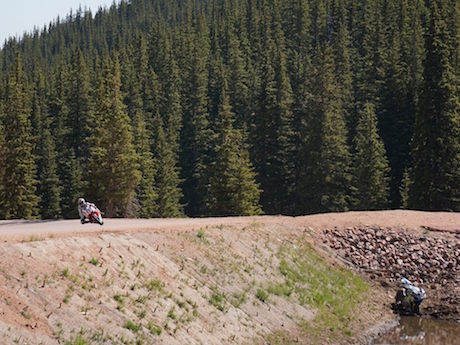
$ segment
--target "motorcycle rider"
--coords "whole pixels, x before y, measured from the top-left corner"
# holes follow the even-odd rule
[[[89,216],[93,210],[97,209],[97,208],[94,203],[86,202],[84,198],[79,198],[78,201],[78,210],[80,218],[82,224],[84,224],[89,222]]]

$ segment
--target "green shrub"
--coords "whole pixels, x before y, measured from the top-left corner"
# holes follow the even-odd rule
[[[211,304],[219,310],[223,312],[224,312],[225,308],[225,296],[217,291],[214,291],[209,300],[210,304]]]
[[[256,296],[260,301],[265,303],[268,299],[268,293],[264,290],[259,288],[256,293]]]
[[[160,326],[155,325],[151,320],[147,325],[146,327],[150,332],[151,334],[159,336],[162,332],[162,327]]]
[[[92,259],[88,262],[91,264],[95,266],[99,265],[99,260],[96,258],[90,258]]]
[[[130,320],[129,320],[125,323],[124,327],[129,330],[133,332],[133,333],[137,333],[141,328],[142,327],[141,324],[137,324],[134,322]]]

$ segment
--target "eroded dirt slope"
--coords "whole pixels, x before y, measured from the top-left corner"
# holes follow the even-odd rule
[[[83,227],[76,221],[44,222],[0,222],[0,344],[199,344],[310,343],[355,343],[362,340],[363,330],[391,316],[387,308],[379,303],[391,300],[391,293],[366,278],[362,279],[344,269],[322,242],[320,230],[335,227],[343,229],[353,225],[387,225],[415,231],[424,226],[455,231],[459,218],[458,214],[395,212],[333,214],[304,217],[262,217],[166,220],[107,220],[104,227]]]

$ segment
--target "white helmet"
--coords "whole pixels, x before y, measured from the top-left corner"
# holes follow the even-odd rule
[[[83,198],[79,198],[78,200],[78,204],[81,205],[85,203],[85,199]]]

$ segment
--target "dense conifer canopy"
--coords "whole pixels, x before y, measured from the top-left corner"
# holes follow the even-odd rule
[[[97,13],[77,11],[43,29],[5,41],[0,51],[0,218],[76,217],[76,200],[82,196],[94,202],[109,216],[167,217],[216,215],[289,214],[403,207],[431,210],[460,210],[460,8],[454,0],[125,0]]]

